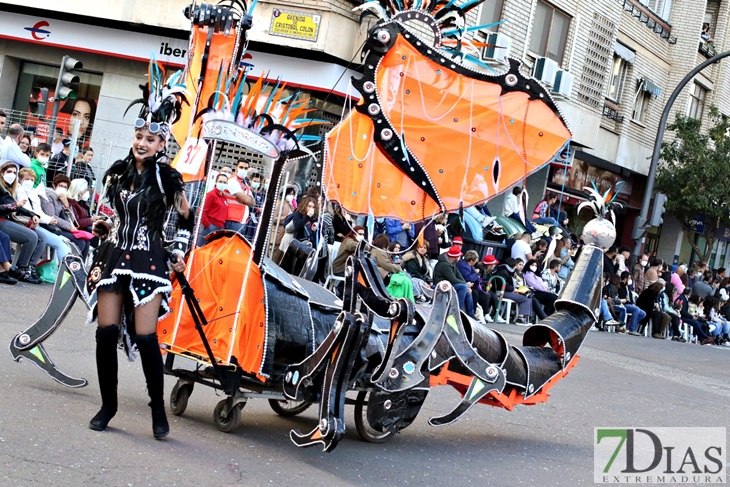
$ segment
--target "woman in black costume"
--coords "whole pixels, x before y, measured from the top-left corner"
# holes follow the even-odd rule
[[[184,87],[160,86],[159,93],[145,93],[142,112],[135,123],[135,132],[129,155],[113,164],[104,176],[105,198],[115,214],[111,236],[96,252],[88,280],[88,288],[92,302],[91,319],[99,319],[96,334],[96,357],[102,405],[98,413],[90,420],[89,428],[99,431],[104,430],[117,411],[117,346],[121,332],[124,328],[139,352],[150,398],[153,434],[156,439],[164,438],[169,432],[163,398],[163,365],[156,332],[158,319],[168,313],[167,296],[172,289],[168,273],[168,260],[173,270],[181,272],[185,269],[183,257],[187,248],[194,219],[184,195],[181,174],[163,162],[165,145],[170,133],[170,124],[178,118],[180,101]],[[178,231],[170,253],[163,245],[165,214],[171,207],[177,211]]]

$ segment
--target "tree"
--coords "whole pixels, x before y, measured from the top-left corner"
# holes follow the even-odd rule
[[[669,198],[665,205],[666,212],[680,221],[690,244],[697,255],[707,262],[717,237],[716,233],[719,227],[730,222],[730,164],[730,120],[726,117],[722,116],[716,107],[710,107],[710,127],[707,133],[700,133],[701,121],[678,114],[674,123],[667,127],[676,133],[676,138],[671,142],[662,144],[661,163],[657,169],[656,187]],[[700,217],[704,215],[704,234],[707,244],[703,251],[695,243],[696,232],[687,223]]]

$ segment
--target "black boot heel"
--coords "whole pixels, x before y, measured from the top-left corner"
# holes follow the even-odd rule
[[[154,438],[159,440],[168,436],[170,430],[164,406],[160,407],[152,407],[152,404],[150,402],[152,420],[152,424],[153,434]]]
[[[117,385],[118,379],[117,346],[120,328],[116,325],[98,327],[96,331],[96,357],[99,385],[102,401],[102,407],[89,423],[89,428],[96,431],[101,431],[105,430],[109,422],[115,415],[117,411]]]

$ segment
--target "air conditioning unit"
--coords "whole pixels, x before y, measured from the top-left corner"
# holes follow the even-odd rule
[[[536,60],[533,71],[533,76],[540,81],[548,86],[552,86],[555,80],[556,74],[558,70],[558,65],[556,61],[548,58],[541,57]]]
[[[508,35],[500,33],[489,33],[485,32],[486,37],[485,41],[487,45],[482,50],[482,59],[486,61],[494,61],[506,64],[509,56],[512,42]]]
[[[572,90],[574,79],[573,75],[568,72],[564,70],[557,70],[552,88],[552,93],[566,98],[569,98]]]

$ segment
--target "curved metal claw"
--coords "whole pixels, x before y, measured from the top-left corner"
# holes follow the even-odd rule
[[[474,377],[461,402],[448,414],[441,416],[433,417],[429,419],[429,424],[433,426],[441,426],[450,424],[457,421],[475,404],[489,393],[493,391],[500,392],[505,388],[505,377],[503,371],[499,368],[495,366],[494,368],[497,375],[494,382],[490,384],[483,381],[478,377]]]

